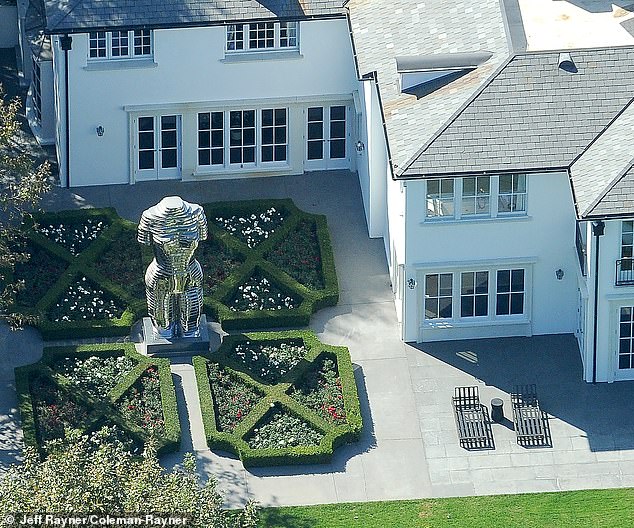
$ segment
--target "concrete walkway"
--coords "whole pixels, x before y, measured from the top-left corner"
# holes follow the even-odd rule
[[[124,216],[136,222],[143,210],[169,193],[197,202],[252,198],[291,197],[302,210],[327,214],[341,289],[340,304],[313,314],[310,326],[324,342],[349,347],[354,364],[366,428],[360,442],[338,449],[330,465],[245,469],[237,458],[208,450],[205,441],[192,365],[186,359],[172,364],[183,433],[182,451],[162,459],[167,468],[181,461],[184,452],[195,451],[202,476],[216,477],[229,505],[237,506],[252,498],[264,505],[284,505],[574,489],[634,485],[634,415],[626,409],[634,397],[634,382],[590,386],[581,381],[580,360],[573,336],[554,336],[438,343],[413,346],[400,342],[382,241],[368,239],[356,175],[345,172],[328,172],[292,177],[186,184],[175,182],[159,182],[132,186],[89,188],[72,191],[57,189],[47,202],[49,209],[113,206]],[[452,388],[461,385],[478,385],[483,403],[488,404],[492,397],[502,397],[509,417],[509,394],[515,384],[537,383],[543,410],[548,412],[553,448],[526,449],[517,445],[510,421],[493,425],[496,450],[475,452],[462,449],[458,444],[451,404]],[[41,344],[33,331],[16,334],[0,333],[0,361],[4,378],[0,380],[0,465],[16,457],[20,440],[11,374],[13,364],[33,362],[41,353]]]

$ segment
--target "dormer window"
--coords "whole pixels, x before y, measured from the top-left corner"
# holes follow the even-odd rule
[[[298,22],[257,22],[248,24],[232,24],[227,26],[226,49],[227,52],[263,51],[294,49],[298,47]]]
[[[91,32],[89,35],[89,58],[94,60],[105,59],[120,59],[143,58],[151,57],[152,53],[152,30],[141,29],[143,30],[117,31],[105,32],[101,31],[97,32]]]

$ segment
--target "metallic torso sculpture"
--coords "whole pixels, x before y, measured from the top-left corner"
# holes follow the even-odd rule
[[[156,205],[143,212],[138,228],[138,242],[153,246],[154,258],[148,267],[145,277],[148,310],[155,328],[159,335],[164,338],[187,337],[197,337],[199,333],[199,324],[203,303],[202,280],[202,270],[199,263],[193,256],[199,242],[207,238],[207,221],[201,205],[189,203],[176,196],[171,196],[163,199]]]

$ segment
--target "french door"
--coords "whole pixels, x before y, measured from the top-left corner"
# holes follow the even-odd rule
[[[346,105],[333,105],[331,106],[318,106],[306,108],[306,134],[305,169],[310,170],[318,170],[350,168],[350,135],[349,110]]]
[[[165,179],[181,179],[181,115],[148,115],[136,117],[135,122],[135,142],[134,147],[135,181],[143,181]]]

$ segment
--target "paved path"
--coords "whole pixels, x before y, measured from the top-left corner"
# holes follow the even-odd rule
[[[56,191],[46,204],[52,209],[114,205],[121,215],[136,221],[143,210],[169,193],[197,202],[265,197],[290,197],[304,210],[328,215],[341,291],[340,304],[312,315],[310,326],[323,342],[347,346],[357,367],[356,374],[366,428],[360,442],[338,449],[331,464],[245,470],[239,460],[224,453],[211,452],[205,445],[196,387],[191,365],[184,361],[173,365],[183,434],[182,451],[162,459],[167,468],[180,461],[184,452],[195,451],[202,476],[216,476],[229,505],[240,505],[250,497],[265,505],[283,505],[573,489],[634,485],[634,415],[626,407],[634,398],[634,383],[628,382],[591,386],[582,382],[579,356],[573,336],[552,336],[410,345],[400,342],[382,241],[368,239],[356,176],[342,171],[289,177],[186,184],[172,182]],[[470,453],[459,447],[450,403],[453,386],[478,384],[483,404],[502,396],[508,413],[512,385],[537,382],[543,409],[548,412],[554,447],[542,449],[519,448],[509,423],[493,426],[496,450]],[[0,467],[16,457],[21,442],[12,375],[13,364],[33,362],[42,352],[37,332],[10,333],[0,327]]]

